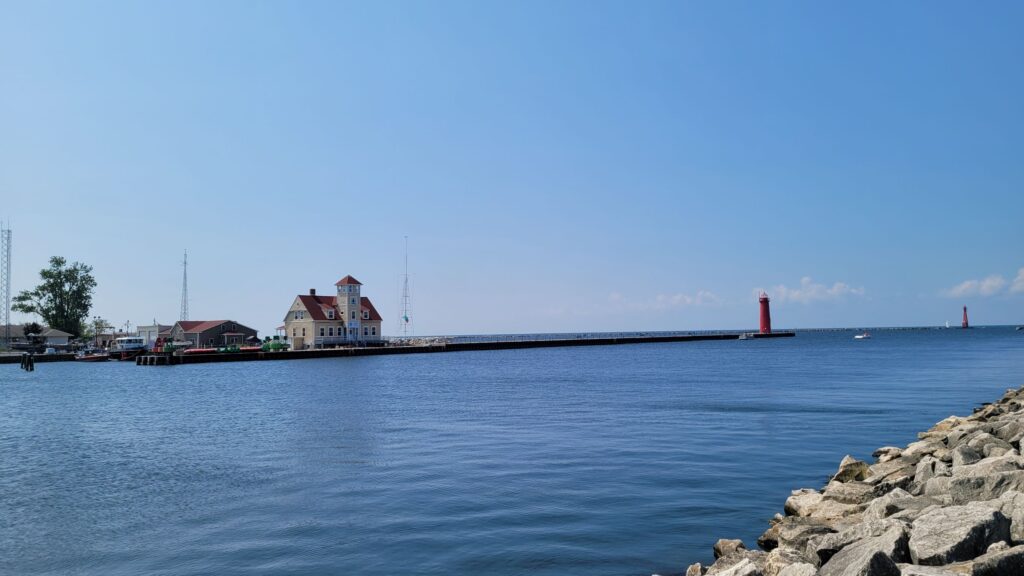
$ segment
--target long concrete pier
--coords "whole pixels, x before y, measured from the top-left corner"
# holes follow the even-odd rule
[[[751,333],[720,333],[677,335],[661,335],[552,339],[506,340],[467,342],[450,342],[422,345],[396,345],[380,347],[360,347],[311,350],[193,354],[150,354],[136,357],[136,365],[158,366],[220,362],[279,360],[428,353],[536,348],[683,342],[752,339],[794,337],[795,332],[774,332],[769,334]]]

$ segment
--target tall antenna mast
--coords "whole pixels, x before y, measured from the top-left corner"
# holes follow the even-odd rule
[[[409,288],[408,259],[408,236],[405,236],[405,249],[404,266],[403,285],[400,306],[402,312],[399,321],[399,331],[404,338],[408,336],[412,333],[411,300]]]
[[[187,267],[187,248],[184,253],[183,268],[183,278],[181,294],[181,307],[179,320],[188,320],[189,316],[188,301],[188,290]]]
[[[11,296],[10,292],[11,278],[11,250],[12,232],[9,228],[9,224],[4,228],[0,222],[0,306],[2,306],[2,310],[0,310],[0,321],[3,325],[3,342],[6,347],[10,342],[10,304]]]

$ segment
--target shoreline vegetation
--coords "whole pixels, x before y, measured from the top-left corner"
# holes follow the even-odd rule
[[[823,489],[795,489],[784,503],[784,514],[776,514],[756,543],[760,550],[749,550],[741,540],[719,539],[713,547],[715,562],[711,565],[691,564],[685,576],[1024,576],[1024,457],[1020,454],[1024,431],[1024,388],[1008,390],[999,401],[982,405],[967,417],[949,416],[918,436],[919,440],[904,447],[884,446],[873,453],[875,462],[871,464],[846,456]]]

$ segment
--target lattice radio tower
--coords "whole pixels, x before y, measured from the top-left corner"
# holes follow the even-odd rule
[[[181,299],[180,320],[184,321],[189,319],[188,296],[187,256],[187,248],[184,253],[183,268],[183,276],[181,294]]]
[[[408,237],[405,235],[405,249],[404,268],[402,292],[400,302],[401,315],[399,319],[399,332],[403,337],[407,337],[413,334],[413,327],[411,311],[411,299],[409,285],[408,262]]]
[[[9,224],[4,228],[0,223],[0,306],[2,306],[2,310],[0,310],[0,322],[3,326],[2,334],[4,346],[9,345],[10,341],[10,312],[11,290],[11,258],[12,232],[9,228]]]

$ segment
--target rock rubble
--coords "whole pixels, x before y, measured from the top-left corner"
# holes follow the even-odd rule
[[[918,440],[903,448],[884,446],[873,452],[873,465],[846,455],[825,488],[794,490],[784,503],[784,516],[778,513],[756,543],[761,550],[747,550],[740,540],[719,540],[714,547],[715,562],[710,566],[690,565],[685,576],[1024,576],[1024,457],[1021,453],[1024,436],[1024,388],[1008,391],[998,402],[981,406],[969,417],[950,416],[918,436]]]

